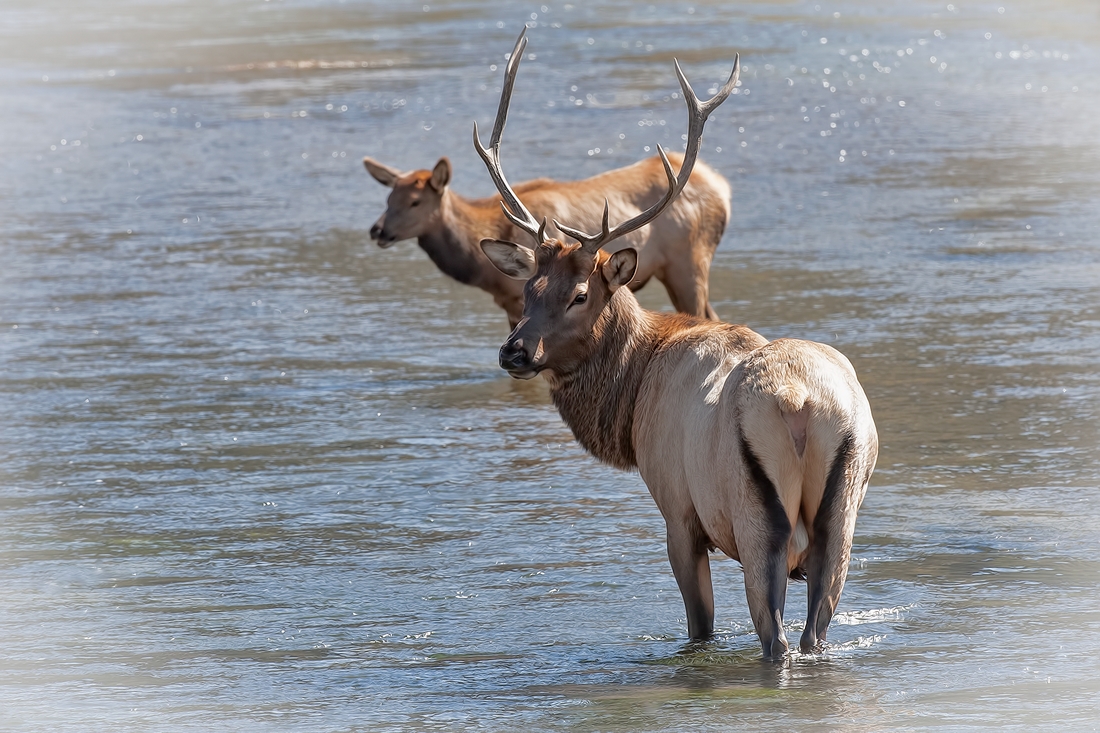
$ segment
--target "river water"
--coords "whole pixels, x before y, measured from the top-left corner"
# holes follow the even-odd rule
[[[305,731],[1074,730],[1100,727],[1100,82],[1100,12],[1091,0],[680,3],[300,2],[51,1],[0,5],[0,665],[0,731]],[[718,637],[710,644],[686,645],[683,607],[664,554],[662,522],[640,478],[598,465],[573,443],[540,382],[513,382],[495,364],[507,321],[486,294],[446,280],[411,242],[382,252],[367,237],[387,193],[361,169],[364,154],[407,170],[450,156],[457,192],[486,196],[493,188],[470,144],[471,121],[492,125],[504,58],[524,21],[532,28],[503,150],[510,179],[586,176],[640,159],[658,142],[676,150],[686,121],[671,65],[676,56],[701,95],[724,78],[739,51],[743,84],[708,123],[702,157],[733,183],[733,217],[712,269],[712,300],[719,315],[773,336],[807,337],[836,345],[854,361],[874,409],[883,449],[857,528],[851,569],[826,655],[762,664],[736,563],[715,557]],[[806,591],[795,583],[788,598],[789,637],[798,638]],[[670,308],[659,284],[639,293],[647,307]]]

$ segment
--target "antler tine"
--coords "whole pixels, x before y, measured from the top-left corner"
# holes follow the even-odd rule
[[[526,26],[524,26],[506,66],[505,77],[495,122],[488,149],[482,146],[476,121],[473,132],[475,149],[484,162],[493,181],[502,198],[502,209],[509,220],[536,239],[536,245],[545,242],[545,218],[541,226],[519,199],[508,182],[501,167],[499,155],[502,134],[506,123],[508,109],[519,64],[527,44],[526,33]]]
[[[681,167],[678,174],[673,174],[671,166],[663,149],[657,145],[669,182],[669,188],[658,202],[638,215],[609,230],[607,226],[607,210],[605,201],[605,217],[602,233],[595,235],[588,235],[578,230],[555,223],[559,230],[580,242],[585,251],[594,252],[611,241],[644,226],[661,214],[686,186],[697,158],[704,126],[709,116],[733,92],[739,77],[739,55],[735,54],[735,61],[730,77],[717,94],[705,102],[699,101],[676,60],[674,60],[677,75],[682,87],[689,114],[688,141]]]

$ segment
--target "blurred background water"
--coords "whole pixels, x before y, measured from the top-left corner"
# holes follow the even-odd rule
[[[1100,440],[1100,9],[1090,0],[585,3],[91,0],[0,4],[0,723],[3,731],[790,730],[974,729],[1079,730],[1100,728]],[[761,664],[736,563],[715,559],[718,638],[688,647],[682,604],[664,555],[663,524],[640,478],[598,465],[575,446],[539,382],[512,382],[495,364],[507,321],[487,295],[445,279],[413,243],[381,252],[367,236],[387,193],[361,169],[363,154],[408,171],[450,156],[458,193],[487,196],[493,188],[469,141],[473,119],[491,125],[505,57],[524,22],[532,29],[503,147],[510,179],[585,177],[679,145],[685,117],[671,65],[676,56],[701,94],[724,79],[735,52],[742,54],[742,85],[708,123],[702,157],[733,183],[733,216],[712,270],[712,300],[719,315],[773,336],[803,336],[836,345],[855,362],[874,409],[883,449],[857,528],[850,575],[825,655]],[[805,586],[794,584],[787,603],[791,629],[800,629]],[[661,287],[641,291],[646,306],[670,308]]]

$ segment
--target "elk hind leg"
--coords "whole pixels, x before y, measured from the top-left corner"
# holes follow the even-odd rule
[[[780,526],[768,528],[767,535],[752,544],[758,545],[746,552],[738,548],[744,569],[746,592],[749,609],[766,660],[780,660],[788,651],[788,643],[783,626],[783,612],[788,584],[787,553],[790,532]],[[790,527],[784,514],[783,523]]]
[[[813,522],[813,536],[807,556],[806,571],[808,605],[805,629],[800,640],[800,651],[811,654],[824,648],[829,624],[836,609],[846,578],[849,563],[857,501],[852,501],[852,495],[863,487],[851,486],[849,476],[860,472],[852,471],[853,449],[853,438],[849,434],[842,442],[827,477],[821,503]]]
[[[787,653],[788,643],[783,627],[783,613],[788,582],[788,549],[793,530],[775,485],[768,476],[742,435],[742,456],[757,497],[755,505],[747,508],[743,530],[735,533],[739,537],[746,537],[744,542],[738,542],[738,551],[744,570],[747,600],[755,628],[766,660],[778,660]]]
[[[670,523],[667,529],[667,550],[670,563],[685,606],[689,636],[692,641],[708,639],[713,635],[714,603],[709,558],[709,541],[696,519],[686,527],[675,527]]]

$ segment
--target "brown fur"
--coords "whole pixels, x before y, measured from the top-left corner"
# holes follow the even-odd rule
[[[524,242],[530,237],[506,219],[500,208],[500,195],[481,199],[465,199],[449,188],[450,162],[443,158],[432,171],[420,170],[404,174],[366,158],[364,164],[379,181],[393,188],[385,212],[370,232],[383,248],[400,239],[415,238],[439,269],[456,280],[487,291],[506,312],[513,328],[522,315],[522,284],[503,276],[487,260],[477,244],[485,238]],[[610,252],[630,246],[642,252],[638,272],[630,287],[636,290],[654,276],[663,283],[676,310],[708,318],[717,319],[709,303],[709,266],[730,217],[730,189],[724,178],[702,163],[696,163],[687,187],[660,220],[611,244]],[[514,186],[536,217],[569,221],[582,228],[598,230],[605,197],[613,216],[629,218],[658,200],[668,187],[660,158],[654,157],[580,181],[562,182],[541,178]],[[683,156],[669,154],[670,162],[679,166]],[[548,229],[549,236],[562,236],[551,224]]]

